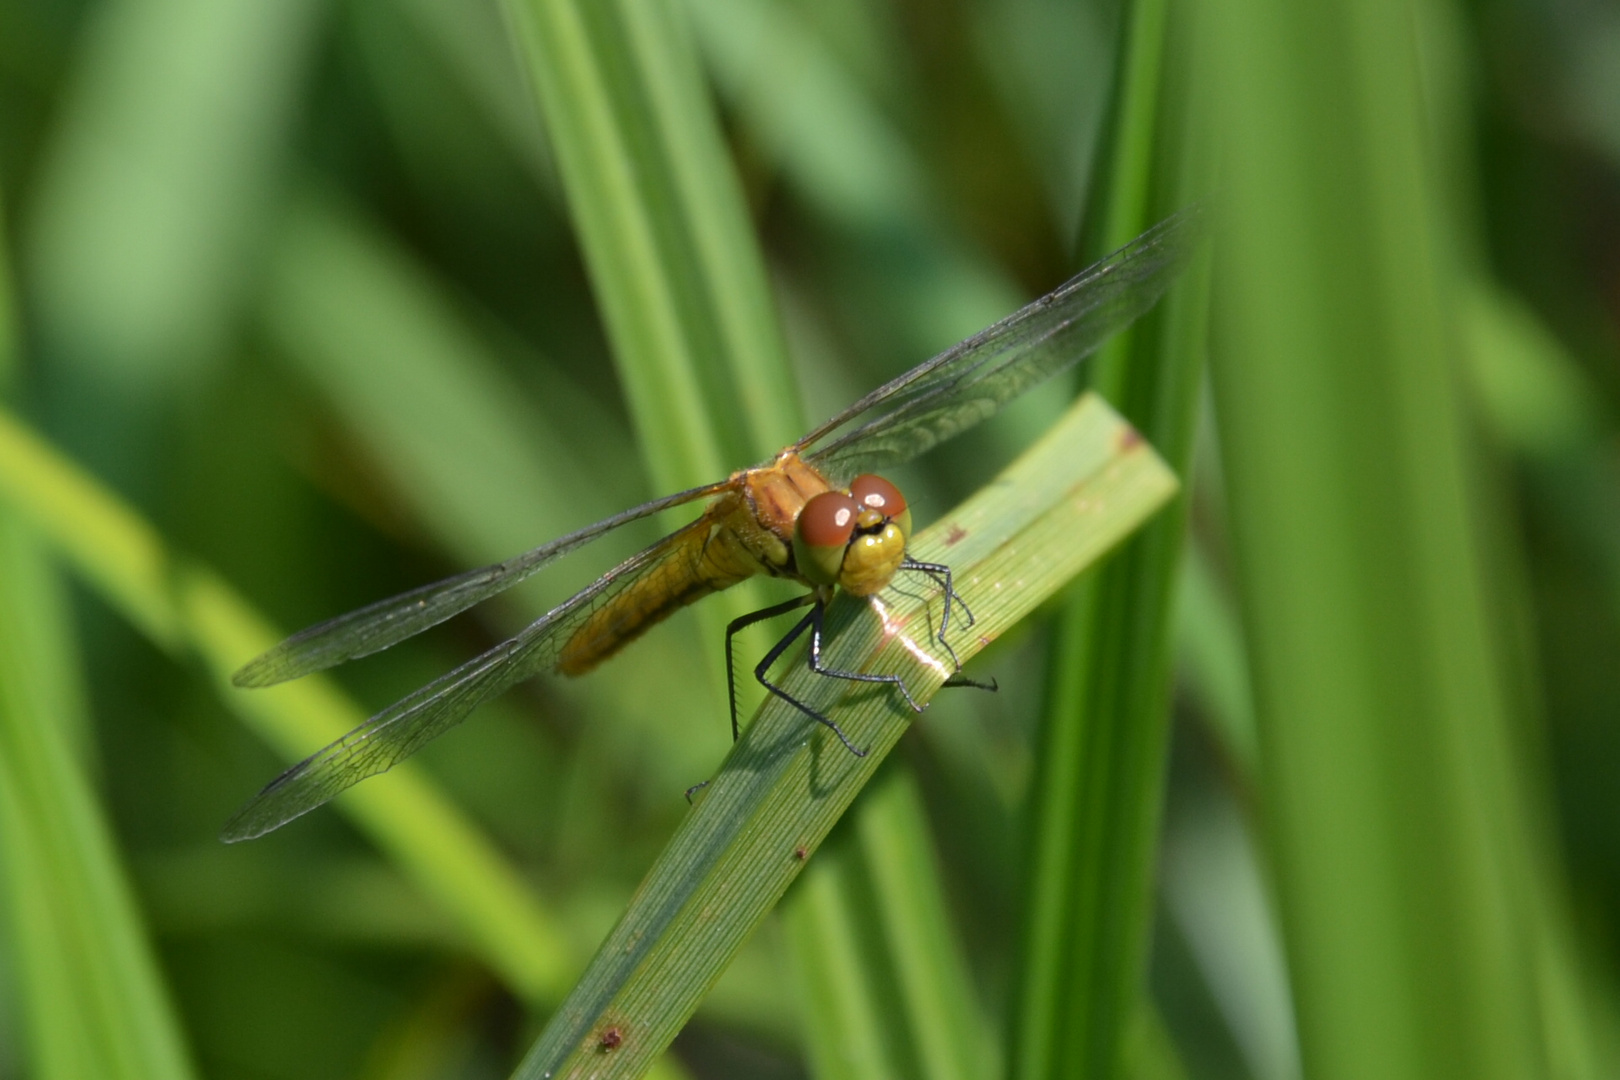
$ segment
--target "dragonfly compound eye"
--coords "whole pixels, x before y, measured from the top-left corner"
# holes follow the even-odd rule
[[[860,506],[878,511],[888,520],[896,524],[905,538],[909,539],[911,531],[911,521],[908,504],[898,488],[886,479],[873,474],[864,474],[855,478],[850,485],[850,495]]]
[[[793,545],[798,571],[815,585],[831,585],[837,582],[847,547],[855,529],[860,507],[850,495],[836,491],[826,491],[815,496],[805,503],[795,522]]]

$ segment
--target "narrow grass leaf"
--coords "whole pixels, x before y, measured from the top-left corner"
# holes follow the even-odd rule
[[[716,478],[719,467],[682,447],[716,446],[721,465],[760,460],[802,433],[802,420],[770,304],[762,259],[748,225],[745,205],[704,92],[682,13],[657,0],[597,5],[513,0],[514,24],[523,27],[539,94],[610,335],[650,473],[669,486],[688,486]],[[941,909],[942,899],[930,881],[899,882],[885,894],[891,921]],[[900,832],[917,851],[930,848],[920,811],[899,815],[878,807],[873,827],[883,834]],[[760,608],[753,589],[736,589],[700,612],[714,641],[726,616]],[[925,990],[958,1003],[971,1000],[960,962],[941,960],[934,973],[956,970],[951,990],[914,977],[904,990]],[[978,1022],[965,1005],[949,1020],[934,1018],[930,1026],[951,1033],[938,1055],[952,1056]],[[744,654],[764,652],[763,627],[749,633],[738,647]],[[938,919],[930,921],[937,955],[955,947]],[[907,1001],[919,1016],[934,1017],[925,997]]]
[[[799,422],[759,253],[683,24],[661,0],[622,0],[593,4],[567,0],[507,0],[506,8],[528,64],[650,472],[659,490],[672,490],[713,479],[788,442],[799,433]]]
[[[1007,1070],[1018,1080],[1084,1075],[1121,1076],[1133,1026],[1146,1006],[1146,962],[1154,912],[1153,891],[1170,724],[1171,620],[1188,510],[1180,498],[1073,592],[1052,649],[1049,697],[1039,739],[1036,776],[1029,798],[1030,845],[1020,961],[1007,1031]],[[1188,57],[1167,61],[1167,1],[1143,0],[1130,8],[1113,128],[1114,173],[1104,187],[1107,212],[1097,231],[1106,245],[1207,192],[1210,157],[1197,142],[1202,123]],[[1207,260],[1179,282],[1164,304],[1111,344],[1094,370],[1094,383],[1164,452],[1171,467],[1185,475],[1191,454],[1205,350],[1208,276]]]
[[[673,491],[711,482],[768,456],[803,432],[802,418],[773,309],[763,263],[683,19],[666,0],[504,0],[504,9],[527,63],[637,435],[645,470],[657,492]],[[765,605],[757,584],[748,581],[695,610],[705,640],[720,640],[727,621]],[[757,627],[738,642],[744,650],[762,651],[766,644]],[[720,665],[710,663],[711,685],[721,692]]]
[[[26,1023],[34,1075],[44,1080],[71,1080],[91,1076],[122,1080],[183,1080],[193,1075],[181,1030],[108,825],[75,744],[84,727],[83,695],[71,642],[66,600],[42,545],[10,508],[0,508],[0,886],[10,918],[10,952]]]
[[[905,1029],[899,1003],[873,980],[873,950],[859,932],[868,914],[854,908],[857,896],[858,855],[849,844],[829,841],[783,901],[782,916],[792,945],[804,1018],[806,1059],[814,1076],[855,1080],[879,1080],[904,1074],[895,1037]]]
[[[898,990],[893,1003],[901,1012],[917,1074],[930,1080],[979,1080],[994,1071],[988,1029],[972,990],[973,984],[945,905],[945,889],[936,863],[921,792],[909,769],[890,767],[870,784],[852,821],[863,874],[873,901],[865,913],[881,930],[883,950]]]
[[[800,968],[801,991],[809,1009],[805,1041],[809,1059],[818,1076],[981,1078],[994,1072],[991,1044],[958,936],[953,930],[919,786],[904,756],[886,762],[786,898],[783,910]]]

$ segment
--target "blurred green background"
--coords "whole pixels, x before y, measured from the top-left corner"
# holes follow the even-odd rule
[[[696,195],[667,206],[654,179],[639,194],[672,251],[660,280],[754,368],[700,373],[699,386],[734,422],[701,443],[650,420],[661,389],[636,363],[599,237],[623,209],[608,190],[593,211],[578,153],[608,124],[571,96],[552,0],[5,1],[0,8],[0,472],[0,865],[9,920],[0,943],[0,1076],[505,1077],[611,925],[728,745],[719,628],[746,598],[680,616],[595,675],[526,684],[420,755],[425,767],[349,819],[329,808],[251,845],[220,845],[221,823],[289,760],[520,626],[658,532],[618,537],[476,614],[337,673],[346,697],[245,702],[219,680],[271,636],[533,545],[670,489],[721,474],[1044,291],[1194,193],[1212,191],[1223,216],[1208,293],[1211,390],[1193,366],[1180,395],[1199,427],[1154,441],[1193,462],[1188,498],[1142,556],[1147,581],[1173,584],[1173,692],[1160,701],[1151,610],[1142,652],[1098,650],[1132,593],[1093,580],[973,663],[1001,692],[941,698],[870,793],[899,807],[941,919],[930,941],[962,991],[946,1057],[933,1057],[924,1021],[852,1066],[825,997],[901,1009],[909,987],[815,971],[821,880],[808,875],[718,984],[661,1068],[693,1076],[1611,1076],[1619,1074],[1620,724],[1620,18],[1609,4],[1569,0],[1269,5],[972,0],[624,0],[589,31],[612,84],[615,40],[670,62],[680,96],[635,102]],[[1089,882],[1133,866],[1142,895],[1057,906],[1122,953],[1073,948],[1063,996],[1030,973],[1049,721],[1072,698],[1112,700],[1093,672],[1134,663],[1169,739],[1146,739],[1128,814],[1099,795],[1083,819],[1126,845],[1075,870]],[[984,483],[1056,416],[1074,387],[1056,385],[901,475],[923,523]],[[873,970],[898,947],[854,911],[850,947]],[[850,827],[820,855],[831,865],[874,841]],[[1200,177],[1144,183],[1131,169],[1148,161]],[[1197,302],[1163,316],[1203,327]],[[720,172],[698,160],[718,133]]]

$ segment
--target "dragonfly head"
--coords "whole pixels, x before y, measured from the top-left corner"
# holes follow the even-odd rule
[[[868,474],[855,478],[848,491],[824,491],[806,502],[796,521],[793,540],[797,570],[814,585],[836,585],[857,596],[873,595],[888,584],[903,561],[911,523],[909,509],[898,489],[882,478]]]

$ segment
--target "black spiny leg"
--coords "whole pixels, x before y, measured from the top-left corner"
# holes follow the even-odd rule
[[[740,736],[734,665],[733,641],[735,634],[752,625],[816,601],[816,593],[811,593],[741,616],[728,624],[725,649],[731,721],[734,743]],[[778,656],[786,644],[780,644],[770,655],[767,664]],[[789,641],[801,633],[803,628],[802,624],[783,641]]]
[[[769,668],[807,628],[815,626],[815,634],[812,638],[811,667],[816,670],[816,654],[818,650],[821,618],[825,608],[825,601],[816,596],[812,611],[797,623],[767,654],[755,668],[755,677],[769,692],[831,729],[849,751],[858,757],[865,757],[867,752],[856,747],[833,720],[793,696],[766,678]]]
[[[730,712],[734,743],[740,736],[734,664],[733,640],[736,634],[749,626],[795,609],[815,601],[816,593],[810,593],[736,618],[727,625],[725,649]],[[802,620],[767,657],[762,667],[768,667],[803,630],[809,620]],[[756,668],[756,675],[765,686],[803,710],[803,705],[767,683]],[[708,785],[710,781],[705,780],[687,789],[684,794],[690,805],[695,793]],[[834,724],[833,729],[843,740],[843,735]]]
[[[950,656],[954,671],[942,686],[953,688],[969,687],[993,691],[998,689],[996,682],[986,683],[960,676],[961,662],[946,637],[951,615],[953,602],[961,607],[966,619],[964,628],[971,628],[977,620],[966,602],[954,588],[952,569],[946,564],[920,562],[907,557],[902,561],[900,569],[918,572],[927,576],[943,589],[942,618],[937,640]]]
[[[856,682],[889,684],[898,688],[913,711],[920,714],[927,706],[918,704],[912,696],[902,677],[897,674],[875,674],[843,671],[822,666],[820,658],[823,629],[824,605],[818,605],[809,616],[812,627],[812,634],[809,657],[810,669],[820,675]]]

